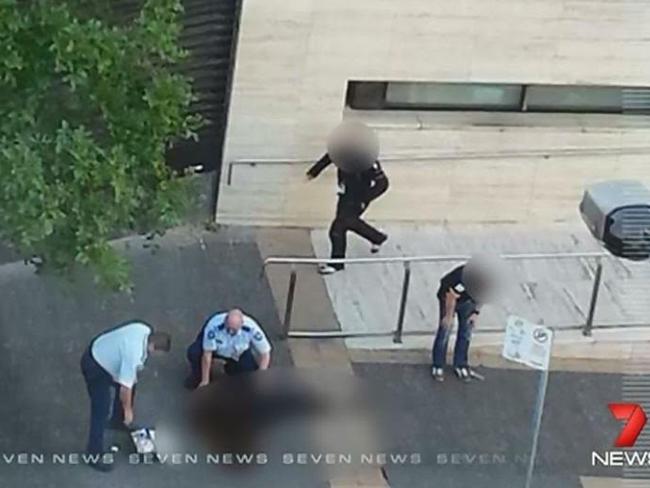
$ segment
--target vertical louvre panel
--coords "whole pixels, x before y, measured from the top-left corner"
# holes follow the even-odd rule
[[[199,132],[199,141],[179,141],[168,151],[167,162],[173,168],[179,170],[192,166],[202,166],[205,171],[215,170],[220,167],[221,150],[225,129],[225,115],[236,19],[238,0],[183,0],[184,13],[182,21],[183,27],[180,40],[181,45],[189,52],[189,57],[180,65],[179,71],[191,79],[194,92],[199,99],[191,105],[191,112],[200,114],[208,122]],[[144,0],[111,0],[110,9],[103,13],[112,17],[114,21],[121,24],[133,22],[144,4]]]
[[[199,132],[199,141],[180,141],[168,153],[168,163],[176,169],[200,165],[207,171],[219,169],[220,165],[222,141],[224,136],[228,86],[232,61],[233,40],[236,20],[237,0],[183,0],[184,11],[181,45],[190,52],[181,69],[182,73],[191,78],[194,92],[199,99],[191,105],[192,111],[201,115],[208,122]]]

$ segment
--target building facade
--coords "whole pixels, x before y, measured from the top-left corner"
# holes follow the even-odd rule
[[[327,135],[343,118],[361,119],[378,131],[385,168],[391,179],[391,191],[370,209],[373,220],[396,222],[561,222],[579,219],[577,207],[585,184],[608,178],[636,178],[650,184],[650,117],[644,104],[645,88],[650,86],[650,2],[635,0],[246,0],[242,4],[216,216],[219,223],[306,226],[325,226],[335,209],[334,170],[309,183],[304,176],[308,161],[314,161],[324,153]]]

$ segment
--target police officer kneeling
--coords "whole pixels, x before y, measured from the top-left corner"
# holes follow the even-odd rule
[[[218,313],[211,317],[202,328],[196,339],[189,347],[187,351],[187,356],[191,369],[191,374],[186,381],[186,387],[193,388],[208,385],[210,381],[210,374],[213,358],[225,360],[224,370],[227,375],[235,375],[241,373],[267,369],[270,364],[271,354],[271,346],[264,332],[254,319],[246,315],[240,309],[233,309],[227,312]]]
[[[143,368],[148,355],[154,351],[170,351],[171,337],[167,333],[153,331],[152,327],[143,322],[133,321],[117,326],[102,333],[93,339],[81,358],[81,368],[91,403],[90,429],[86,453],[94,455],[93,461],[89,462],[90,466],[101,471],[109,471],[113,464],[102,462],[104,451],[104,432],[111,408],[111,390],[115,391],[111,419],[108,425],[113,428],[127,428],[132,424],[134,416],[134,398],[138,372]]]

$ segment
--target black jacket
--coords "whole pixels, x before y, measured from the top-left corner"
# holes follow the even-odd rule
[[[339,197],[350,200],[367,204],[385,193],[389,185],[388,179],[381,166],[379,161],[375,161],[371,167],[358,173],[347,173],[338,168],[337,175],[339,190]],[[307,172],[309,176],[315,178],[326,168],[333,162],[327,153],[317,161]]]

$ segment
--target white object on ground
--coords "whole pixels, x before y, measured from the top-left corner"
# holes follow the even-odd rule
[[[131,437],[134,443],[136,450],[138,454],[148,454],[155,453],[156,450],[154,440],[155,442],[155,430],[153,429],[142,428],[135,431],[131,432]]]

